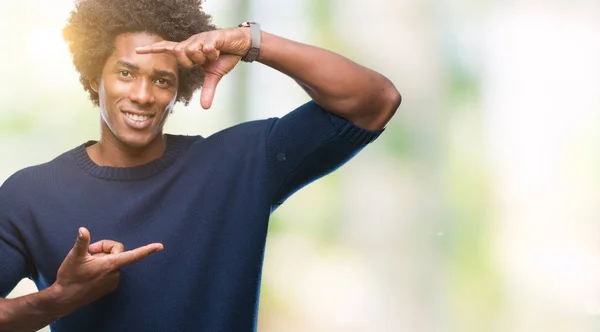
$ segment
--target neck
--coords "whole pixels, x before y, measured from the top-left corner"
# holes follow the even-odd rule
[[[103,130],[100,141],[96,144],[92,145],[87,148],[88,154],[91,160],[99,166],[124,167],[133,167],[143,165],[162,157],[166,149],[166,137],[161,133],[156,136],[149,144],[141,147],[133,147],[125,145],[115,137],[110,130]]]

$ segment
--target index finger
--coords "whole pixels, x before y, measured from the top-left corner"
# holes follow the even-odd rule
[[[149,256],[151,254],[163,250],[164,246],[160,243],[153,243],[148,245],[114,255],[105,257],[112,257],[113,263],[117,269],[128,265],[136,263]]]
[[[162,53],[168,53],[173,54],[174,52],[174,47],[178,44],[177,42],[167,41],[162,41],[160,42],[144,46],[136,47],[135,51],[139,54]]]

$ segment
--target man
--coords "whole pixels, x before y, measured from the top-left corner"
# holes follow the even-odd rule
[[[378,136],[399,106],[401,97],[388,79],[339,55],[263,32],[255,22],[228,29],[215,29],[197,0],[79,0],[64,31],[82,84],[101,114],[101,140],[80,145],[49,162],[17,172],[0,187],[0,295],[6,296],[22,278],[29,277],[35,282],[40,292],[14,299],[0,298],[0,331],[32,331],[49,324],[57,331],[255,331],[263,254],[270,213],[294,192],[310,182],[336,169]],[[241,61],[262,63],[296,80],[313,100],[282,117],[243,123],[207,137],[163,134],[163,127],[175,102],[188,103],[194,91],[201,87],[201,106],[209,109],[218,82]],[[102,240],[91,244],[91,235]]]

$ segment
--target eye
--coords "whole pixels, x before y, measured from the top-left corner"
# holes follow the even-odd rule
[[[119,72],[120,76],[124,78],[131,78],[132,76],[131,72],[130,72],[126,70],[122,70],[120,71]]]
[[[158,78],[154,81],[159,85],[166,86],[170,85],[170,81],[166,79],[162,78]]]

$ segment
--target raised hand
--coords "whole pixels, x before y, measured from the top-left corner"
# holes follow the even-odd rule
[[[120,276],[120,268],[138,262],[151,254],[163,249],[163,245],[159,243],[154,243],[128,251],[124,251],[124,246],[119,242],[108,240],[103,240],[90,245],[90,234],[88,229],[81,227],[74,246],[67,255],[60,267],[57,274],[57,279],[53,287],[57,288],[60,295],[61,304],[76,309],[113,291],[117,288]],[[88,250],[95,254],[90,254]]]
[[[174,55],[180,65],[186,68],[190,68],[197,65],[201,67],[206,74],[201,93],[200,103],[203,108],[206,109],[210,108],[217,85],[223,76],[231,71],[248,51],[251,45],[250,29],[244,28],[234,28],[209,31],[194,35],[183,42],[163,41],[153,44],[136,48],[136,52],[140,54],[161,53],[166,53]]]

